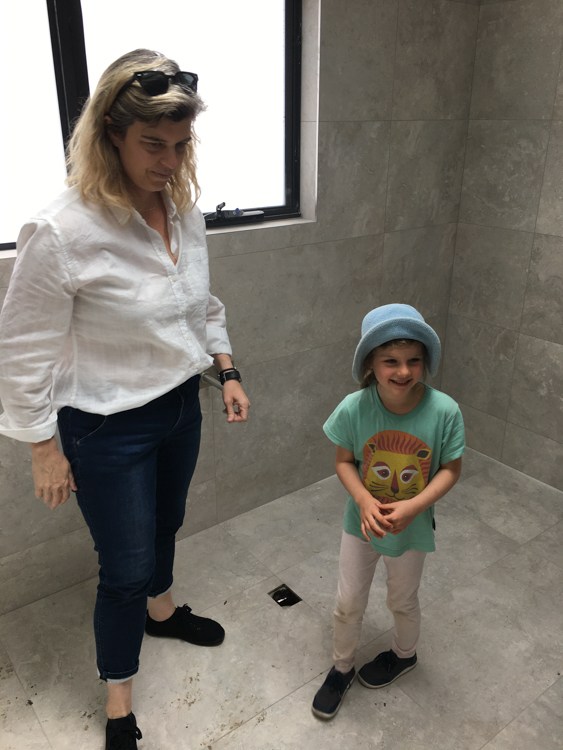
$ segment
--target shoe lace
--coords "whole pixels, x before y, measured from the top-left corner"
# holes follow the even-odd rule
[[[397,658],[393,651],[391,650],[382,653],[376,658],[375,663],[380,666],[388,672],[391,672],[395,667],[397,662]]]
[[[128,750],[136,747],[135,740],[139,740],[142,739],[142,733],[138,727],[133,727],[131,728],[122,729],[116,734],[112,738],[109,746],[110,750]]]

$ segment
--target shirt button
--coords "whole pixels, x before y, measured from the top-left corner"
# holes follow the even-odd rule
[[[185,312],[185,308],[186,310],[185,306],[181,306],[180,309],[180,310],[182,313]]]
[[[175,282],[178,280],[178,276],[177,275],[173,275],[172,277],[172,281]]]

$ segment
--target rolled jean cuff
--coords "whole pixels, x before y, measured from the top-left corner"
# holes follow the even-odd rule
[[[171,583],[169,586],[162,591],[158,593],[153,594],[153,593],[148,594],[148,599],[155,599],[168,593],[171,589],[173,584]]]
[[[124,683],[128,681],[137,674],[139,667],[137,666],[131,673],[126,676],[116,677],[104,677],[98,668],[97,670],[99,679],[103,680],[109,684],[119,684]]]

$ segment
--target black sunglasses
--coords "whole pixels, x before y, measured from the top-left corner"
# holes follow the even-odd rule
[[[170,81],[177,84],[182,87],[197,92],[198,75],[194,73],[183,71],[179,71],[172,75],[156,70],[135,72],[132,77],[122,86],[115,97],[114,101],[130,86],[137,80],[143,90],[147,95],[152,97],[164,94],[168,91]]]

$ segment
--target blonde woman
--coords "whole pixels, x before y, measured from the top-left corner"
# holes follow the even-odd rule
[[[36,496],[52,509],[65,502],[73,490],[99,553],[100,575],[94,619],[98,674],[108,684],[106,749],[132,750],[141,736],[131,706],[132,677],[137,673],[143,633],[211,646],[222,643],[225,631],[217,622],[193,615],[188,606],[175,607],[171,593],[175,535],[183,522],[186,496],[199,451],[201,415],[198,396],[199,376],[214,362],[221,376],[227,422],[246,422],[249,404],[232,363],[223,305],[210,294],[204,218],[195,203],[200,193],[196,177],[193,123],[205,105],[197,94],[197,75],[180,71],[176,62],[150,50],[136,50],[118,59],[106,70],[78,122],[68,149],[69,189],[23,227],[18,240],[18,256],[0,322],[0,395],[5,411],[0,418],[0,433],[31,444]],[[64,453],[59,452],[54,436],[58,422]]]

